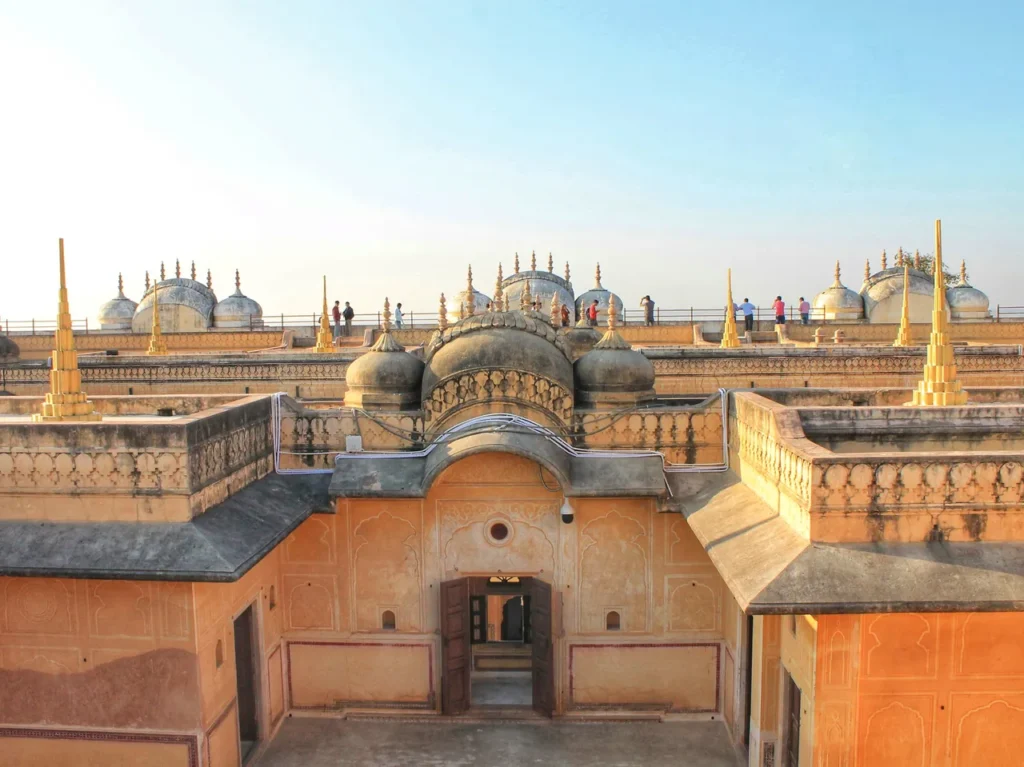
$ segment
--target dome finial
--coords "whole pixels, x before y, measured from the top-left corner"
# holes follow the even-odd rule
[[[405,349],[394,337],[392,333],[392,324],[391,322],[392,314],[388,297],[385,296],[383,312],[382,334],[372,346],[370,351],[377,352],[403,352]]]
[[[898,249],[895,266],[900,267],[904,267],[904,261],[905,257],[901,245]]]
[[[570,266],[568,261],[566,261],[565,266],[564,278],[567,283],[570,282]]]
[[[180,259],[176,259],[175,266],[175,277],[180,280],[181,274]]]
[[[553,294],[550,309],[550,317],[552,326],[557,329],[561,323],[561,305],[559,299],[559,295],[556,290]]]
[[[236,293],[241,294],[240,287],[240,272],[237,268],[235,272],[235,277]]]
[[[917,270],[921,270],[922,266],[922,262],[919,250],[915,250],[914,261],[914,268]]]
[[[533,250],[531,256],[531,271],[536,271],[536,254],[535,250]]]
[[[840,277],[841,277],[841,269],[839,260],[836,261],[834,276],[835,278],[834,282],[833,287],[841,287],[842,285]]]
[[[148,270],[146,270],[145,273],[145,290],[147,293],[150,287],[150,278]]]
[[[549,273],[553,273],[553,255],[549,250],[548,263],[548,269]]]
[[[966,269],[965,260],[962,260],[960,270],[960,280],[959,285],[964,286],[968,286]]]
[[[884,271],[887,269],[887,255],[886,250],[883,249],[881,256],[881,270]]]
[[[207,274],[207,280],[206,282],[207,288],[212,290],[212,273],[210,269],[208,269]]]
[[[463,305],[462,318],[475,315],[475,304],[474,289],[472,279],[472,268],[470,264],[468,267],[466,299]]]
[[[510,312],[510,298],[508,292],[503,292],[503,306],[502,308],[504,312]]]
[[[601,270],[600,265],[601,264],[597,263],[595,273],[595,289],[603,289],[601,282]]]
[[[160,281],[166,280],[165,279],[165,265],[163,261],[161,261],[160,270]]]
[[[866,259],[864,277],[865,281],[869,280],[871,275],[870,263],[870,259]]]
[[[119,299],[124,297],[123,290],[123,277],[122,273],[119,273],[118,278],[118,295]]]
[[[607,324],[608,330],[614,332],[617,328],[617,323],[618,311],[614,301],[610,300],[607,312]]]
[[[443,291],[440,295],[438,321],[438,328],[440,332],[442,332],[447,329],[448,325],[446,301]]]
[[[530,288],[530,281],[526,279],[521,296],[521,305],[520,307],[521,311],[530,311],[533,307],[533,301]]]
[[[391,320],[392,314],[388,297],[385,296],[383,312],[383,333],[389,333],[391,329]]]
[[[491,307],[493,312],[497,312],[501,311],[502,303],[503,288],[502,287],[503,279],[502,264],[499,262],[494,295]]]
[[[195,262],[196,261],[192,260],[191,265],[191,279],[196,282],[196,277],[197,275]]]
[[[519,259],[518,252],[515,252],[514,263],[514,273],[518,274],[520,270],[520,264]]]

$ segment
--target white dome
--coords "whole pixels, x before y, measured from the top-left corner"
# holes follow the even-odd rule
[[[840,266],[837,261],[835,271],[835,278],[833,284],[815,296],[812,305],[815,310],[815,318],[822,318],[826,320],[857,320],[864,317],[864,302],[860,294],[842,284],[840,277]]]
[[[248,329],[262,319],[262,308],[259,303],[243,294],[240,289],[240,277],[236,270],[236,291],[231,295],[217,303],[213,311],[213,321],[214,327],[221,328],[243,327]]]
[[[541,314],[549,313],[553,296],[557,294],[559,303],[574,308],[574,298],[572,284],[559,276],[547,271],[533,270],[516,273],[503,280],[503,292],[508,296],[510,309],[519,309],[524,288],[528,282],[531,296],[534,301],[541,300]]]
[[[599,263],[596,267],[595,287],[576,297],[575,302],[577,319],[581,324],[585,324],[585,310],[592,304],[594,300],[598,300],[598,326],[603,327],[607,322],[608,307],[613,301],[620,318],[624,316],[623,312],[624,306],[619,296],[604,288],[601,282],[601,273]]]
[[[118,295],[102,305],[98,315],[98,319],[101,330],[124,331],[130,331],[137,304],[125,296],[123,290],[123,283],[119,274]]]

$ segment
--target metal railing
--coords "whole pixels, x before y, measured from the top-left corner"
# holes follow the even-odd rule
[[[321,316],[319,312],[308,314],[266,314],[260,319],[252,318],[248,329],[270,331],[295,330],[304,335],[316,335]],[[725,308],[689,308],[681,309],[655,307],[653,325],[680,326],[725,321]],[[57,327],[56,319],[34,319],[26,320],[0,319],[0,331],[7,335],[33,335],[53,333]],[[437,328],[437,312],[417,312],[410,310],[403,312],[402,328],[427,330]],[[381,312],[355,314],[351,323],[353,335],[367,328],[381,328],[383,319]],[[995,322],[1024,322],[1024,306],[1007,306],[997,305],[992,313]],[[625,326],[646,325],[645,309],[629,308],[623,311],[620,321]],[[85,318],[72,320],[72,328],[76,334],[95,334],[103,332],[95,321]],[[755,307],[754,320],[758,323],[775,323],[774,309],[770,307]],[[786,309],[787,323],[799,323],[801,319],[798,307],[787,303]],[[822,323],[826,321],[824,310],[811,307],[809,322]],[[743,313],[737,310],[736,315],[737,322],[743,323]],[[332,318],[330,323],[333,329],[334,323]]]

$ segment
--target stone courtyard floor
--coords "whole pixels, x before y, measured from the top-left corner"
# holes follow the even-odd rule
[[[555,765],[569,767],[740,767],[743,763],[730,743],[724,725],[719,722],[669,723],[576,723],[572,722],[536,723],[423,723],[294,718],[286,721],[269,748],[255,764],[259,767],[441,767],[524,767],[528,765]]]

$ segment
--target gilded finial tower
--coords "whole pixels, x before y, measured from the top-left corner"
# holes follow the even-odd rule
[[[160,270],[160,281],[164,281],[166,279],[165,274],[165,265],[163,261],[161,261]]]
[[[447,312],[445,295],[442,292],[440,295],[438,321],[438,328],[441,333],[446,330],[448,326]]]
[[[552,326],[557,329],[561,324],[561,305],[559,299],[559,295],[557,291],[555,291],[552,296],[550,308],[550,318]]]
[[[953,347],[948,336],[948,320],[946,316],[946,293],[942,266],[941,221],[936,219],[935,230],[934,282],[934,299],[932,317],[932,326],[923,377],[913,395],[912,404],[918,406],[959,406],[967,403],[967,395],[958,380]]]
[[[910,285],[909,274],[909,259],[904,261],[904,274],[903,297],[900,327],[898,331],[897,337],[893,345],[895,347],[905,347],[913,345],[910,321],[909,306]]]
[[[326,284],[326,275],[323,278],[323,288],[322,311],[317,337],[315,351],[318,353],[329,353],[335,350],[333,338],[329,319],[328,318],[328,306]]]
[[[922,266],[922,262],[919,250],[915,250],[914,261],[914,268],[917,270],[921,270]]]
[[[526,279],[521,295],[521,305],[520,307],[521,311],[533,311],[533,300],[530,288],[530,281]]]
[[[176,259],[175,268],[175,277],[180,280],[181,274],[180,259]]]
[[[81,389],[81,379],[71,321],[66,283],[63,239],[59,238],[59,283],[57,324],[54,348],[51,356],[50,389],[45,396],[40,413],[33,414],[32,420],[36,422],[65,421],[98,421],[103,418],[95,409],[93,404]]]
[[[502,309],[502,302],[503,290],[502,286],[503,282],[502,264],[499,262],[494,294],[493,300],[491,305],[493,312],[500,312]]]
[[[468,265],[467,282],[466,299],[463,304],[462,319],[475,315],[475,305],[474,290],[472,278],[472,266]]]
[[[594,346],[595,349],[604,349],[627,350],[632,348],[617,330],[618,324],[618,310],[615,301],[610,301],[608,306],[607,315],[607,330],[600,340]]]
[[[382,334],[371,347],[371,351],[380,352],[399,352],[404,351],[404,347],[395,339],[392,333],[392,326],[391,322],[392,314],[389,299],[385,297],[383,313]]]
[[[895,266],[900,267],[904,267],[904,254],[900,245],[897,253]]]
[[[240,293],[240,271],[236,268],[235,281],[236,289],[236,293]]]
[[[145,354],[152,356],[162,356],[168,353],[166,342],[162,335],[160,322],[158,298],[159,290],[159,285],[155,285],[153,291],[152,314],[151,335],[149,345]]]
[[[961,260],[961,264],[959,278],[959,286],[968,286],[966,268],[965,260]]]
[[[207,288],[212,290],[212,273],[210,269],[208,269],[206,282]]]
[[[595,289],[603,289],[601,282],[601,272],[600,265],[601,264],[597,263],[595,273]]]
[[[568,261],[566,261],[565,266],[564,278],[567,283],[570,282],[570,266]]]
[[[866,258],[864,276],[865,282],[869,279],[871,275],[870,260]]]
[[[510,312],[510,298],[508,292],[503,292],[503,306],[502,308],[504,312]]]
[[[124,298],[123,287],[123,277],[122,273],[119,273],[118,280],[118,298]]]
[[[519,252],[515,252],[514,261],[514,273],[518,274],[520,270],[520,265],[518,253]]]
[[[535,250],[533,250],[531,256],[531,271],[536,271],[536,255]]]
[[[734,305],[731,283],[731,267],[727,271],[727,301],[723,334],[720,348],[726,349],[731,348],[737,348],[741,345],[738,336],[735,318],[735,303]]]
[[[150,287],[150,277],[148,271],[149,270],[146,270],[145,275],[145,291],[148,291]]]
[[[191,280],[196,281],[197,274],[196,267],[194,259],[191,263]]]

